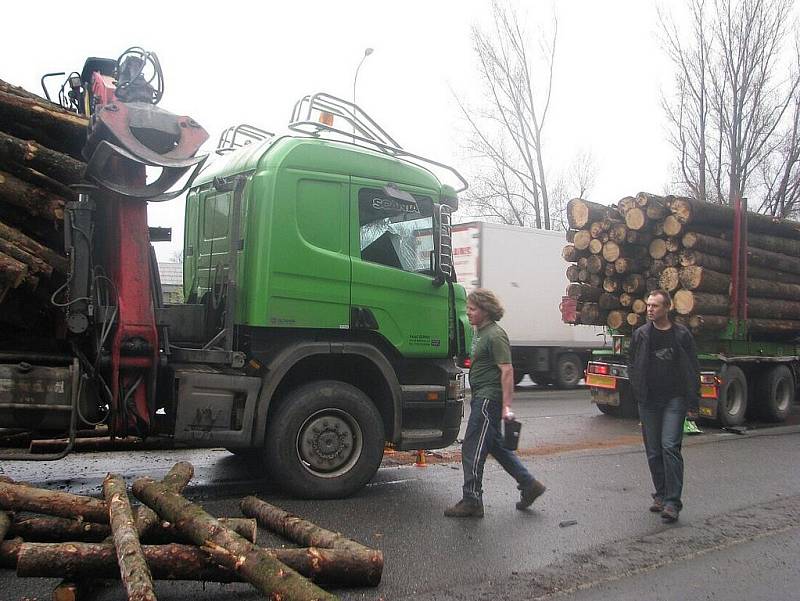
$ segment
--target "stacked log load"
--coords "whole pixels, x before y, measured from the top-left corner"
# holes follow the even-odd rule
[[[12,333],[49,337],[56,333],[60,323],[59,315],[50,298],[66,282],[68,263],[64,251],[64,212],[66,203],[75,199],[76,195],[70,186],[82,182],[85,165],[80,153],[86,138],[88,120],[20,88],[0,80],[0,329],[6,336]]]
[[[646,321],[646,293],[660,287],[673,295],[674,320],[689,326],[695,334],[712,336],[727,328],[730,306],[734,211],[731,206],[717,205],[679,196],[660,196],[644,192],[621,199],[614,207],[577,199],[568,202],[567,213],[570,228],[562,255],[570,264],[566,273],[569,283],[566,294],[578,303],[574,323],[605,326],[628,333]],[[747,216],[747,261],[748,331],[765,339],[795,338],[800,332],[800,223],[749,212]]]

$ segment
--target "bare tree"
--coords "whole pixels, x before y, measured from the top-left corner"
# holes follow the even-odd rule
[[[800,78],[796,69],[787,77],[780,76],[789,70],[782,64],[787,33],[793,30],[793,0],[686,0],[690,27],[680,27],[670,15],[660,12],[665,48],[677,70],[674,93],[662,100],[671,128],[670,139],[677,152],[681,181],[692,195],[712,202],[729,203],[735,198],[753,195],[761,199],[761,210],[785,216],[793,208],[789,183],[797,164],[790,149],[797,143],[795,106]]]
[[[480,167],[473,186],[465,199],[478,215],[494,218],[507,223],[550,229],[550,198],[548,191],[544,155],[543,133],[550,103],[557,35],[557,22],[554,17],[551,37],[542,35],[534,52],[531,48],[531,43],[515,10],[496,1],[492,6],[495,27],[488,33],[476,25],[472,28],[473,47],[479,62],[479,73],[487,94],[487,108],[482,111],[470,110],[462,100],[456,98],[472,133],[467,149]],[[542,70],[541,76],[537,70],[538,65]]]
[[[551,220],[552,230],[568,230],[568,223],[566,213],[566,205],[569,199],[574,198],[589,199],[591,189],[594,185],[597,173],[597,167],[594,157],[591,152],[585,150],[577,153],[567,168],[556,180],[552,188]]]

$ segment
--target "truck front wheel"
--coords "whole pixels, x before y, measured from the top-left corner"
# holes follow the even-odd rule
[[[761,375],[757,381],[757,388],[759,401],[758,412],[759,416],[768,421],[777,422],[785,421],[788,416],[795,398],[795,382],[790,369],[784,365],[777,365],[770,368]]]
[[[561,389],[571,389],[576,388],[579,382],[583,377],[583,365],[579,356],[574,353],[566,353],[559,356],[556,367],[556,386]]]
[[[720,387],[717,414],[717,418],[722,427],[738,426],[744,422],[748,403],[748,391],[746,378],[741,369],[733,365],[727,365],[721,375],[722,383]]]
[[[269,420],[265,449],[267,464],[274,480],[294,496],[305,498],[339,498],[351,495],[361,489],[375,474],[383,457],[384,429],[380,413],[366,394],[352,385],[336,381],[317,381],[299,387],[286,396]]]

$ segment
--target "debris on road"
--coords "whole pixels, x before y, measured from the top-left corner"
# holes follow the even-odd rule
[[[181,495],[193,474],[191,463],[177,463],[159,483],[149,478],[137,478],[130,489],[145,505],[131,509],[124,480],[110,473],[103,484],[106,500],[39,489],[3,479],[0,488],[0,568],[16,570],[17,577],[43,577],[63,579],[54,592],[54,598],[75,599],[102,580],[123,580],[130,600],[156,600],[152,580],[183,580],[227,583],[248,582],[266,595],[280,596],[281,600],[326,601],[338,598],[322,589],[320,585],[344,587],[378,586],[383,570],[383,554],[253,497],[242,499],[241,509],[249,518],[215,518]],[[257,524],[303,547],[297,548],[265,548],[256,544]],[[5,536],[16,537],[2,542]]]

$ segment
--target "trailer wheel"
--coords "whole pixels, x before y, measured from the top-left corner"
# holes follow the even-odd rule
[[[778,422],[785,421],[788,416],[795,399],[795,383],[790,369],[784,365],[777,365],[763,372],[756,382],[756,388],[760,402],[756,408],[759,416],[767,421]]]
[[[555,382],[557,387],[561,389],[571,389],[576,388],[579,382],[583,377],[582,361],[578,355],[573,353],[566,353],[559,356],[556,367]]]
[[[336,381],[317,381],[302,386],[289,393],[269,420],[265,448],[266,459],[269,470],[275,481],[299,498],[342,498],[356,493],[374,476],[381,462],[384,446],[384,427],[380,413],[369,398],[359,389],[349,384]]]
[[[741,369],[733,365],[727,365],[721,374],[722,383],[720,387],[717,414],[717,418],[722,427],[741,425],[745,420],[748,402],[748,391],[746,378]]]
[[[614,417],[618,417],[620,414],[620,407],[618,406],[602,403],[596,403],[596,406],[601,413]]]

